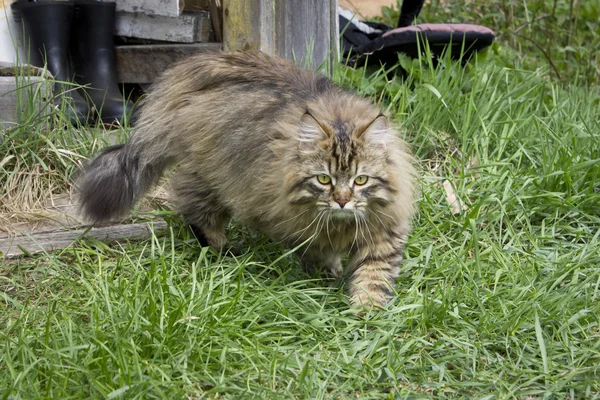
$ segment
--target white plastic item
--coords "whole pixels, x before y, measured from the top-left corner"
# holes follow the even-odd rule
[[[14,30],[14,23],[10,6],[11,0],[0,0],[0,61],[12,63],[16,63],[17,59],[17,55],[16,50],[17,46],[16,41],[16,33]]]

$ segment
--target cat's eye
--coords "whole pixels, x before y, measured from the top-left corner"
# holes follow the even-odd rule
[[[330,183],[331,183],[331,177],[325,174],[322,174],[317,176],[317,179],[321,184],[326,185]]]
[[[368,181],[368,177],[364,175],[360,175],[355,178],[354,183],[357,185],[363,185]]]

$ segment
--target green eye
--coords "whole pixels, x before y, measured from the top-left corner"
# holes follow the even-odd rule
[[[321,184],[326,185],[330,183],[331,181],[331,180],[330,176],[323,174],[317,176],[317,179]]]
[[[364,175],[360,175],[355,178],[354,183],[357,185],[363,185],[368,181],[368,177]]]

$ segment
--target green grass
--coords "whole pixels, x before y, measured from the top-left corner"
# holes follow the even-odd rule
[[[445,60],[435,68],[426,62],[400,61],[411,73],[407,80],[339,68],[333,75],[338,82],[380,102],[395,116],[417,156],[422,177],[419,209],[394,298],[386,310],[359,317],[350,309],[341,283],[325,281],[302,273],[295,255],[244,227],[233,226],[229,236],[233,243],[243,242],[240,257],[201,248],[177,218],[170,218],[170,231],[143,241],[109,246],[88,240],[61,252],[9,261],[0,267],[0,397],[14,399],[43,398],[266,398],[376,398],[600,398],[600,87],[584,82],[579,85],[556,81],[542,61],[540,69],[506,65],[504,45],[464,68]],[[443,181],[451,184],[463,209],[454,215],[447,201]],[[79,139],[77,152],[86,155],[95,150],[93,139]],[[35,148],[52,160],[47,143]],[[66,176],[71,173],[58,162],[55,169]]]

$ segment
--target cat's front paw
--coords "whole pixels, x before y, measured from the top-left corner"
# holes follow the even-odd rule
[[[227,238],[224,234],[218,233],[217,234],[213,234],[209,236],[207,234],[209,246],[210,245],[218,251],[222,251],[228,247],[228,243]]]
[[[355,308],[371,310],[380,310],[387,304],[389,300],[389,296],[388,291],[368,290],[361,287],[356,287],[351,290],[350,295],[350,301],[353,307]]]
[[[332,264],[326,266],[327,270],[326,274],[328,274],[334,279],[341,279],[343,276],[343,267],[340,259],[336,259]]]

